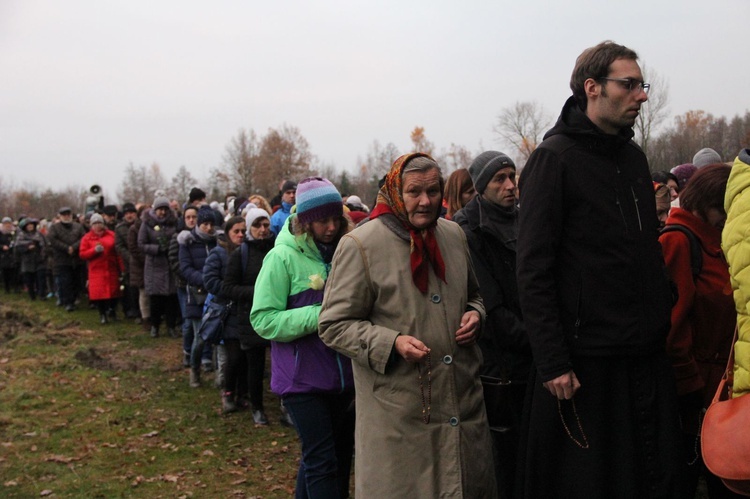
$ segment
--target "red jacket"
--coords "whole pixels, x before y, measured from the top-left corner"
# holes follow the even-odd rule
[[[120,296],[120,286],[119,277],[124,268],[121,259],[115,249],[115,235],[113,231],[107,229],[100,237],[92,229],[83,238],[80,243],[79,254],[82,259],[88,262],[88,284],[90,300],[101,300],[115,298]],[[97,253],[95,248],[99,242],[104,248],[103,252]]]
[[[670,276],[677,286],[679,298],[671,313],[672,323],[667,342],[667,349],[672,362],[680,395],[696,392],[700,393],[705,407],[708,407],[726,366],[736,321],[736,316],[727,262],[721,249],[721,232],[684,209],[673,207],[666,223],[686,226],[697,236],[702,248],[702,268],[695,281],[692,275],[690,245],[686,235],[676,231],[664,233],[659,237]]]

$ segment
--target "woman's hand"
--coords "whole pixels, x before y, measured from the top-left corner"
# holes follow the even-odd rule
[[[423,342],[412,336],[406,335],[398,335],[394,344],[397,352],[408,362],[413,363],[419,363],[426,357],[430,350]]]
[[[465,312],[461,319],[460,328],[455,332],[457,345],[467,345],[473,343],[477,338],[477,329],[480,323],[480,314],[475,310],[470,310]]]

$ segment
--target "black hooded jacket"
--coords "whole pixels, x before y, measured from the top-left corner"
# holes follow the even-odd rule
[[[516,276],[517,210],[509,211],[504,221],[505,230],[510,234],[504,238],[502,234],[503,230],[486,212],[488,204],[479,196],[475,196],[466,206],[455,214],[453,220],[462,227],[466,235],[471,256],[487,315],[483,332],[478,340],[483,356],[482,374],[518,383],[527,383],[531,362],[531,352],[518,298]]]
[[[520,206],[517,274],[521,305],[537,368],[542,381],[549,381],[574,368],[573,356],[621,356],[648,355],[664,350],[666,335],[669,329],[672,297],[658,240],[658,228],[652,184],[645,154],[632,140],[632,129],[623,129],[619,135],[606,134],[592,123],[571,97],[566,103],[557,122],[528,160],[519,182]]]

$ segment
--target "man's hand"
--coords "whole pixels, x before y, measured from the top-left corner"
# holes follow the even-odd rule
[[[467,345],[473,343],[477,338],[477,332],[480,322],[480,314],[475,310],[472,310],[465,312],[461,319],[460,328],[455,332],[456,340],[458,345]]]
[[[412,336],[406,335],[399,335],[396,339],[394,345],[397,351],[407,362],[414,363],[421,362],[426,357],[430,350],[423,342]]]
[[[573,398],[574,394],[581,386],[574,372],[572,370],[550,381],[543,383],[543,385],[551,394],[555,396],[560,400]]]

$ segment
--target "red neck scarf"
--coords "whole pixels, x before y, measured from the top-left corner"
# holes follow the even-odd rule
[[[410,262],[413,282],[422,293],[426,293],[428,289],[429,277],[429,266],[431,265],[438,278],[445,282],[445,265],[435,235],[436,220],[426,228],[420,230],[413,227],[409,222],[402,195],[402,174],[404,166],[412,159],[419,157],[433,158],[423,153],[412,153],[398,158],[387,175],[383,186],[378,193],[376,205],[369,217],[374,219],[384,214],[389,214],[395,216],[409,233],[410,237]]]

